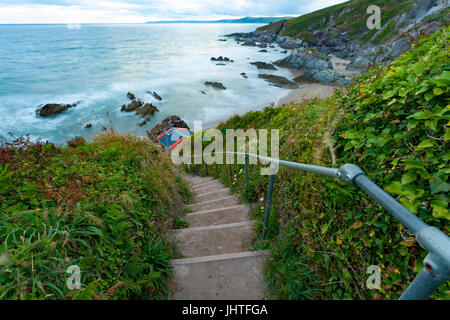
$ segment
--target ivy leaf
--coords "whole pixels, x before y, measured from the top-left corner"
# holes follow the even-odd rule
[[[352,279],[352,277],[350,273],[347,268],[344,268],[342,269],[343,275],[344,280],[349,281],[353,280]]]
[[[405,168],[405,170],[418,169],[426,171],[424,165],[423,167],[422,163],[416,160],[410,160],[406,163]]]
[[[437,129],[437,125],[438,121],[437,119],[431,119],[433,120],[429,120],[425,121],[425,126],[426,126],[430,129],[434,131],[438,130]]]
[[[414,72],[417,76],[421,74],[422,74],[426,67],[426,65],[422,63],[420,63],[415,65],[413,70]]]
[[[325,224],[321,226],[321,233],[324,234],[328,231],[329,225],[330,224]]]
[[[434,98],[435,94],[434,95],[434,91],[428,91],[424,96],[427,101],[428,101]]]
[[[441,95],[446,92],[447,91],[445,91],[441,88],[439,87],[437,87],[433,89],[433,92],[435,96],[437,96]]]
[[[433,209],[433,216],[439,218],[444,218],[448,220],[450,220],[450,216],[448,208],[447,207],[448,205],[449,204],[442,201],[437,201],[435,200],[430,202],[431,206]]]
[[[429,148],[433,147],[435,144],[435,142],[430,139],[427,139],[423,141],[417,146],[416,146],[415,150],[417,151],[421,151],[426,149]]]
[[[401,182],[395,181],[388,185],[389,186],[385,187],[385,191],[389,193],[402,195],[403,194],[403,190]]]
[[[433,118],[433,114],[432,112],[428,110],[423,110],[425,111],[421,111],[414,113],[415,114],[409,116],[408,118],[411,118],[421,120],[425,120]]]
[[[414,213],[417,213],[419,208],[419,204],[416,199],[410,202],[406,198],[402,197],[399,201],[400,203],[410,211]]]
[[[443,137],[445,141],[446,140],[450,140],[450,127],[448,128],[447,128],[445,133]]]
[[[417,175],[415,173],[411,172],[408,172],[403,175],[401,180],[401,184],[404,185],[408,184],[417,180]]]
[[[445,193],[450,191],[450,184],[444,181],[438,176],[434,176],[430,181],[430,185],[431,193],[434,194],[441,192],[443,192]]]

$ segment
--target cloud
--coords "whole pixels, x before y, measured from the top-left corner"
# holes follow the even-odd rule
[[[0,0],[0,23],[140,23],[151,20],[190,19],[197,19],[201,20],[251,16],[276,16],[299,15],[339,3],[345,2],[345,0],[234,0],[171,0],[167,1],[157,0],[106,0],[102,1],[82,0],[19,0],[12,4],[10,0]]]

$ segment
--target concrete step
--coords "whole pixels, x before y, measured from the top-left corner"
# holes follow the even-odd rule
[[[195,257],[231,253],[235,253],[249,250],[255,239],[254,232],[254,221],[241,222],[209,226],[205,226],[175,230],[171,231],[169,236],[177,245],[178,251],[185,257]]]
[[[188,183],[192,186],[208,182],[213,180],[213,178],[209,177],[205,178],[201,178],[197,180],[191,181]]]
[[[250,208],[246,205],[237,205],[223,208],[208,210],[199,212],[189,213],[186,216],[186,220],[189,221],[189,227],[198,227],[203,226],[224,224],[240,222],[249,221],[249,212]]]
[[[213,190],[226,189],[227,187],[218,182],[213,182],[215,183],[210,183],[203,186],[200,186],[195,188],[191,188],[193,192],[200,193],[205,192],[212,189]]]
[[[253,251],[193,258],[171,260],[174,272],[169,281],[170,294],[169,299],[174,300],[183,300],[187,299],[198,300],[262,300],[264,297],[264,287],[263,264],[267,253],[263,251]]]
[[[239,199],[237,195],[233,195],[229,196],[226,196],[221,198],[205,201],[198,203],[191,204],[186,206],[188,208],[194,212],[199,211],[203,211],[213,209],[223,208],[231,206],[238,205],[238,199]]]
[[[228,188],[223,189],[223,188],[219,190],[210,190],[206,192],[195,192],[196,194],[193,199],[194,203],[198,203],[206,201],[213,199],[216,199],[231,195],[230,189]]]
[[[201,181],[202,177],[190,175],[186,175],[188,176],[185,176],[185,180],[191,183],[197,182]]]
[[[219,185],[220,183],[220,182],[211,178],[211,179],[204,180],[193,183],[190,184],[191,188],[194,189],[211,184],[214,184]]]

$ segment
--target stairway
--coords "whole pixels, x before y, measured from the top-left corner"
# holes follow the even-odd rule
[[[180,300],[188,299],[193,300],[255,300],[264,298],[264,290],[262,264],[265,259],[265,251],[248,251],[255,239],[253,228],[255,222],[249,220],[249,207],[243,204],[239,204],[237,196],[231,194],[229,189],[210,177],[203,178],[196,176],[188,175],[184,178],[190,184],[194,197],[194,203],[187,206],[191,212],[186,214],[186,219],[189,223],[189,228],[170,231],[169,237],[175,241],[178,251],[185,258],[172,260],[173,274],[169,281],[169,299]]]

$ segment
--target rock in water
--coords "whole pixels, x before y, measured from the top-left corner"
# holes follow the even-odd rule
[[[91,125],[93,124],[89,123],[87,124],[86,124],[85,128],[90,128],[93,126]]]
[[[142,122],[138,123],[138,126],[144,126],[151,118],[151,116],[146,116],[144,120]]]
[[[162,100],[162,98],[158,93],[154,92],[152,94],[154,98],[158,100]]]
[[[221,83],[219,82],[215,82],[207,81],[206,80],[205,85],[214,87],[215,88],[219,89],[226,90],[225,86]]]
[[[259,62],[253,62],[249,63],[255,66],[259,69],[276,70],[278,69],[274,66],[272,64],[258,61]]]
[[[122,112],[130,112],[134,111],[139,108],[143,105],[142,101],[138,100],[133,100],[131,103],[126,106],[127,105],[123,105],[121,109]]]
[[[256,42],[252,40],[248,41],[246,41],[241,45],[244,46],[256,46]]]
[[[131,100],[135,100],[135,95],[133,93],[129,92],[127,94],[127,98],[129,98]]]
[[[58,114],[71,108],[76,106],[80,103],[78,102],[77,102],[73,104],[47,104],[42,107],[38,107],[37,111],[38,115],[42,116],[43,117],[49,117],[53,115]]]
[[[210,60],[214,62],[234,62],[234,61],[227,57],[218,56],[220,57],[217,58],[213,57],[212,56]]]
[[[145,117],[152,116],[155,112],[159,111],[158,108],[149,103],[146,103],[145,105],[140,108],[139,108],[136,110],[136,114],[142,116],[140,117]]]
[[[159,124],[149,131],[146,132],[148,136],[151,141],[156,142],[157,137],[159,136],[167,130],[174,127],[182,128],[186,128],[189,129],[188,125],[179,117],[175,115],[172,115],[163,120],[162,123]]]
[[[259,78],[265,79],[267,81],[276,86],[290,89],[294,89],[298,88],[298,84],[294,83],[296,82],[291,81],[284,77],[274,75],[266,74],[259,74]]]

